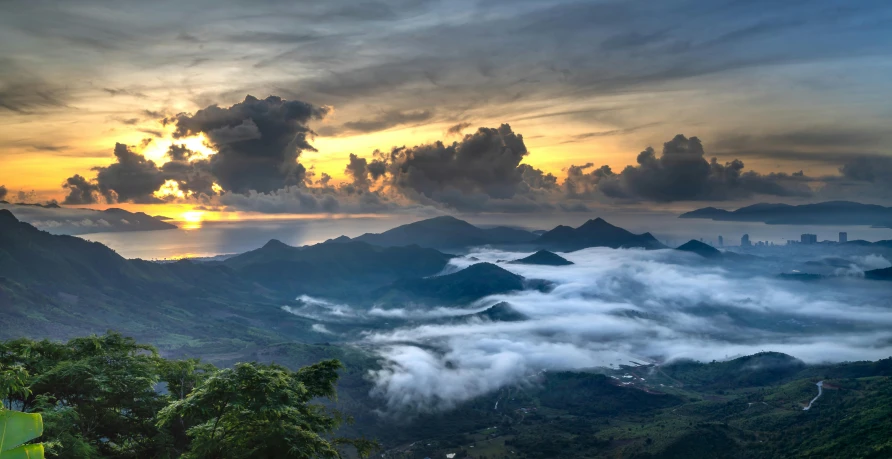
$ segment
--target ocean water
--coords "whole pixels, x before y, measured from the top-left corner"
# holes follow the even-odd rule
[[[226,254],[240,253],[261,247],[272,238],[293,246],[309,245],[343,235],[354,237],[367,232],[376,233],[423,218],[409,215],[392,215],[383,217],[256,220],[193,223],[173,222],[181,227],[175,230],[86,234],[79,237],[105,244],[127,258],[158,259],[171,259],[189,257],[208,257]],[[637,233],[650,232],[668,246],[678,246],[691,239],[700,239],[716,245],[718,235],[724,236],[725,246],[738,245],[743,234],[749,234],[752,242],[767,241],[784,245],[788,239],[798,240],[801,233],[815,233],[819,240],[837,240],[839,231],[847,231],[849,240],[862,239],[872,241],[892,239],[892,229],[861,226],[804,226],[680,219],[673,213],[644,213],[552,214],[533,217],[527,214],[509,215],[477,215],[462,218],[481,226],[501,225],[546,230],[560,224],[577,226],[598,215],[611,223]]]
[[[246,252],[261,247],[273,238],[292,246],[312,245],[342,235],[354,237],[367,232],[380,232],[414,220],[414,218],[387,217],[380,218],[303,219],[285,220],[256,220],[203,222],[199,225],[183,222],[171,222],[181,227],[172,230],[96,233],[82,235],[78,237],[104,244],[126,258],[140,258],[148,260],[155,260],[213,256]]]

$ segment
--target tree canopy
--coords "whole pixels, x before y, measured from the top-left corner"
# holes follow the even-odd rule
[[[222,370],[196,359],[170,360],[160,357],[155,349],[116,333],[72,339],[66,343],[22,339],[0,342],[0,394],[6,411],[42,414],[45,428],[40,441],[44,442],[49,457],[70,458],[99,457],[122,458],[239,458],[243,457],[278,458],[339,458],[346,447],[353,447],[363,456],[375,446],[373,442],[335,437],[335,432],[345,419],[335,410],[327,408],[315,400],[322,398],[336,399],[336,385],[341,362],[328,360],[294,371],[275,364],[242,363]]]

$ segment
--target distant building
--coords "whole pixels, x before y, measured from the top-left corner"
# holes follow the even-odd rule
[[[718,245],[721,247],[725,246],[724,245],[723,236],[719,235],[718,238]],[[843,234],[842,232],[841,234]]]
[[[802,234],[800,240],[801,244],[813,244],[817,243],[817,236],[814,234]]]
[[[744,234],[741,239],[741,246],[746,247],[748,247],[752,245],[748,234]]]
[[[839,243],[846,243],[847,241],[847,232],[839,232]]]

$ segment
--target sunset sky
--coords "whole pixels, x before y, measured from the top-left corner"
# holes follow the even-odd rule
[[[266,214],[420,212],[580,212],[603,207],[686,208],[759,202],[812,202],[837,198],[887,204],[892,197],[892,5],[887,1],[808,1],[676,0],[654,1],[430,1],[172,1],[10,0],[0,3],[0,186],[6,200],[57,201],[66,205],[187,211],[198,209]]]

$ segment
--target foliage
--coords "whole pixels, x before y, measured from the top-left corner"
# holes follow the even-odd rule
[[[49,456],[62,458],[109,457],[117,458],[172,457],[208,458],[259,457],[338,458],[341,446],[351,445],[365,455],[374,443],[332,437],[344,417],[311,402],[320,396],[334,400],[340,362],[329,360],[294,371],[277,365],[242,363],[221,371],[196,359],[172,360],[161,358],[155,349],[116,333],[101,335],[73,339],[65,343],[19,339],[0,343],[0,394],[10,416],[43,419],[45,427],[41,424]]]
[[[0,459],[16,459],[25,458],[38,459],[44,457],[44,448],[42,444],[24,444],[42,435],[43,431],[43,424],[40,414],[31,414],[0,408]]]

